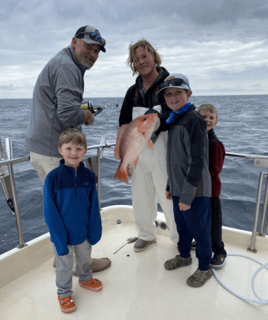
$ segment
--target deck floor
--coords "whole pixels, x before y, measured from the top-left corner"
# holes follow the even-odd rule
[[[0,320],[32,320],[47,319],[56,320],[60,319],[125,320],[136,320],[197,319],[201,320],[214,319],[234,319],[238,320],[255,319],[261,320],[268,319],[268,305],[262,305],[246,303],[230,293],[219,284],[214,276],[201,288],[191,288],[186,283],[186,279],[197,269],[197,261],[194,250],[192,252],[193,262],[191,266],[171,271],[164,270],[163,264],[166,260],[172,258],[177,254],[175,246],[168,237],[161,235],[157,237],[157,243],[142,253],[134,253],[132,244],[128,244],[117,253],[113,254],[119,247],[123,245],[128,237],[136,236],[137,232],[133,224],[123,224],[107,228],[100,243],[93,248],[93,257],[109,257],[112,261],[112,265],[109,269],[93,275],[103,281],[103,290],[99,292],[92,292],[79,287],[76,276],[73,280],[73,296],[77,309],[74,313],[66,315],[61,312],[58,303],[55,282],[55,270],[52,266],[52,259],[51,259],[29,273],[1,289],[0,294]],[[228,257],[225,266],[216,273],[235,291],[249,298],[255,299],[250,287],[252,275],[259,265],[248,259],[237,257]],[[255,288],[259,296],[268,300],[268,270],[264,270],[257,276]],[[242,248],[225,243],[228,253],[239,253],[254,257],[264,263],[268,261],[268,252],[255,254],[248,252]]]

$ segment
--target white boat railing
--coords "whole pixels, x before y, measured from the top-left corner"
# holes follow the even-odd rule
[[[23,240],[20,217],[15,178],[13,167],[14,164],[23,162],[30,161],[30,157],[26,157],[13,159],[12,144],[12,139],[8,138],[5,139],[5,146],[6,152],[3,151],[2,143],[0,138],[0,181],[11,213],[15,216],[19,243],[18,249],[28,246],[26,245]],[[255,247],[256,236],[265,236],[264,232],[266,217],[268,198],[268,172],[260,172],[257,194],[253,226],[252,231],[251,242],[247,249],[256,253],[257,251]],[[88,168],[92,169],[97,177],[97,188],[100,207],[101,207],[101,195],[100,190],[101,182],[100,161],[102,157],[103,149],[115,146],[115,143],[107,144],[103,137],[99,145],[88,146],[87,150],[97,149],[97,156],[94,157],[90,157],[86,155],[84,159]],[[226,156],[244,158],[254,159],[254,167],[268,167],[268,156],[254,155],[230,153],[226,153]],[[266,182],[263,203],[263,208],[259,233],[257,230],[263,185],[263,180],[266,175]],[[5,168],[6,165],[8,168],[8,174]],[[268,227],[266,224],[266,232],[268,232]],[[95,165],[91,166],[93,162]],[[94,161],[91,160],[94,158]]]

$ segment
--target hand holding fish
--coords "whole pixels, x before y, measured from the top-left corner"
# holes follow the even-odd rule
[[[129,177],[130,177],[132,173],[131,170],[130,165],[128,165],[127,168],[127,172]]]
[[[128,168],[131,162],[135,169],[138,162],[139,155],[143,149],[147,145],[149,149],[153,149],[153,144],[150,138],[151,138],[153,132],[158,129],[159,125],[159,120],[157,114],[153,113],[154,114],[143,115],[138,117],[128,124],[123,125],[119,128],[117,136],[116,145],[114,151],[115,160],[116,159],[121,161],[115,175],[114,180],[120,180],[129,183],[129,170]]]

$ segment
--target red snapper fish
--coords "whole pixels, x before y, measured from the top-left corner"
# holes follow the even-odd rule
[[[156,113],[151,113],[153,114],[143,115],[138,117],[132,121],[128,124],[122,125],[119,129],[117,135],[116,145],[114,151],[114,158],[121,161],[115,175],[114,180],[120,180],[129,183],[128,174],[128,168],[130,163],[132,163],[133,167],[136,168],[140,153],[146,145],[151,149],[153,149],[153,144],[150,138],[155,130],[159,127],[160,122]]]

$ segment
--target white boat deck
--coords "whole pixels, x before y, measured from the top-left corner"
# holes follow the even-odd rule
[[[201,320],[214,319],[244,319],[268,320],[268,305],[251,304],[243,301],[230,293],[219,284],[214,276],[201,288],[191,288],[186,283],[186,279],[197,269],[197,260],[192,250],[193,262],[191,266],[171,271],[165,270],[163,265],[166,260],[174,257],[177,253],[176,247],[168,237],[168,232],[158,229],[157,244],[153,245],[144,252],[136,253],[133,249],[133,244],[128,244],[118,252],[114,254],[117,249],[125,243],[127,238],[138,235],[133,221],[131,207],[119,206],[105,209],[103,213],[103,236],[101,240],[93,249],[93,256],[97,258],[108,257],[113,261],[111,267],[93,275],[103,281],[103,290],[99,292],[92,292],[79,287],[77,278],[73,276],[73,296],[77,309],[74,313],[65,314],[61,312],[57,298],[55,279],[55,270],[52,266],[53,256],[51,244],[46,236],[21,250],[16,249],[10,253],[0,256],[0,320],[7,320],[45,320],[71,319],[114,320],[136,320],[197,319]],[[259,265],[248,259],[237,257],[228,257],[225,266],[216,273],[230,287],[242,295],[252,299],[256,299],[251,290],[251,277]],[[257,255],[246,250],[250,237],[249,233],[243,232],[239,233],[231,230],[225,229],[223,236],[228,253],[238,253],[250,256],[264,263],[268,261],[268,239],[258,237],[256,246],[258,250]],[[256,279],[255,288],[258,295],[264,299],[268,299],[268,271],[263,269]],[[16,278],[20,273],[25,274],[11,282],[10,277]],[[117,219],[123,220],[120,225],[116,224]],[[46,259],[39,265],[38,259]]]

